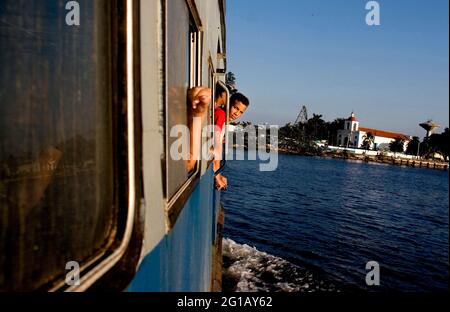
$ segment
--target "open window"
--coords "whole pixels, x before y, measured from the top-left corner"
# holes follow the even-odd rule
[[[214,113],[215,109],[216,87],[215,89],[216,84],[216,80],[215,69],[213,64],[211,58],[209,58],[208,77],[208,86],[212,91],[212,102],[209,107],[207,119],[208,130],[203,133],[203,140],[205,145],[205,142],[211,143],[207,147],[211,152],[214,147]],[[207,160],[207,167],[210,165],[214,158],[214,154],[212,152],[208,154],[211,156]]]
[[[218,79],[216,79],[216,85],[215,83],[216,88],[223,90],[226,94],[226,98],[225,103],[222,108],[217,108],[224,110],[225,114],[225,120],[222,128],[218,128],[216,124],[214,124],[215,130],[214,128],[215,144],[216,154],[219,153],[220,155],[220,166],[216,172],[216,174],[220,173],[223,169],[225,165],[228,151],[229,138],[228,137],[228,127],[230,99],[230,93],[228,88],[225,83]],[[215,90],[215,94],[219,91]],[[218,120],[215,117],[214,120]]]
[[[195,168],[189,172],[186,165],[186,155],[189,151],[183,148],[189,147],[189,125],[187,103],[187,92],[189,88],[201,85],[202,59],[202,36],[200,20],[194,1],[178,0],[167,0],[166,5],[166,74],[166,103],[165,107],[166,117],[166,141],[165,174],[166,178],[165,193],[167,200],[167,208],[169,220],[169,229],[173,226],[187,199],[198,181],[200,166],[198,162]]]

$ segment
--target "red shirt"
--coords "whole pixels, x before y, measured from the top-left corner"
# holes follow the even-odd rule
[[[223,109],[219,108],[216,108],[214,114],[214,122],[215,126],[222,130],[224,123],[225,125],[226,117],[226,113]]]

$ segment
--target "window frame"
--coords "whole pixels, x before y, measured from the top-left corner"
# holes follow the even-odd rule
[[[165,211],[167,220],[166,225],[166,232],[170,232],[173,228],[180,214],[186,203],[197,186],[199,182],[201,173],[202,157],[197,161],[194,169],[175,193],[169,199],[168,180],[168,163],[167,158],[170,155],[169,150],[168,134],[169,132],[167,120],[168,104],[169,104],[167,90],[167,75],[164,77],[166,88],[164,89],[165,95],[164,94],[165,128],[166,137],[164,141],[165,145],[164,152],[165,150],[164,179],[164,193],[166,205]],[[201,20],[194,0],[185,0],[185,2],[189,16],[189,40],[189,79],[188,84],[189,88],[202,85],[202,71],[203,49],[203,30]],[[164,38],[165,42],[164,47],[168,49],[167,41],[168,25],[167,10],[165,10],[165,23],[164,27],[165,31]],[[167,53],[165,53],[164,62],[164,67],[167,74],[168,67]],[[165,0],[164,5],[167,9],[167,1],[173,0]]]
[[[142,245],[143,233],[143,226],[140,219],[141,211],[144,207],[140,202],[142,191],[141,174],[142,144],[140,136],[142,132],[140,108],[140,63],[139,43],[140,37],[139,22],[139,0],[115,0],[112,6],[111,44],[112,50],[112,58],[119,61],[112,64],[113,73],[111,82],[118,88],[113,95],[112,105],[118,118],[114,118],[113,131],[113,142],[122,146],[121,152],[114,156],[114,162],[117,167],[114,180],[117,210],[115,229],[108,247],[91,260],[80,266],[80,285],[67,286],[64,280],[46,290],[53,291],[77,292],[91,290],[123,290],[129,283],[134,275],[135,269],[138,263]]]
[[[216,83],[217,83],[221,84],[225,91],[227,95],[227,100],[225,105],[225,109],[226,117],[224,126],[225,128],[225,134],[224,136],[225,140],[224,144],[225,148],[222,152],[222,156],[224,156],[221,162],[221,165],[217,172],[221,171],[225,165],[227,160],[229,147],[229,134],[228,127],[229,123],[230,103],[231,95],[229,90],[227,86],[224,82],[217,78],[218,74],[216,72]]]
[[[214,121],[215,115],[215,104],[216,86],[217,80],[216,75],[216,71],[212,60],[211,55],[209,55],[208,62],[208,73],[209,83],[208,85],[210,89],[211,87],[212,93],[211,97],[212,101],[208,114],[207,123],[208,121],[208,126],[210,126],[214,127],[215,125]],[[210,153],[210,157],[207,160],[206,168],[208,168],[212,163],[214,159],[214,155]],[[207,137],[206,140],[210,139],[214,139],[214,128],[208,130],[212,130],[212,137]]]

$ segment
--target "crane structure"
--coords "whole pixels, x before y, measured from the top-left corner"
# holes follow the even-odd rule
[[[308,118],[306,106],[303,105],[298,115],[294,124],[296,125],[300,123],[303,124],[305,124],[307,122]]]

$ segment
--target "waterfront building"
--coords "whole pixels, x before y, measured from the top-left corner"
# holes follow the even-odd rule
[[[404,151],[406,148],[408,143],[411,139],[411,137],[404,134],[388,131],[371,128],[361,127],[359,126],[359,122],[356,117],[354,113],[352,112],[350,117],[345,120],[344,125],[344,129],[338,130],[337,137],[338,146],[350,147],[355,148],[360,148],[362,145],[368,133],[372,134],[373,140],[371,144],[370,149],[381,150],[389,150],[389,144],[397,139],[403,140],[404,144]]]

